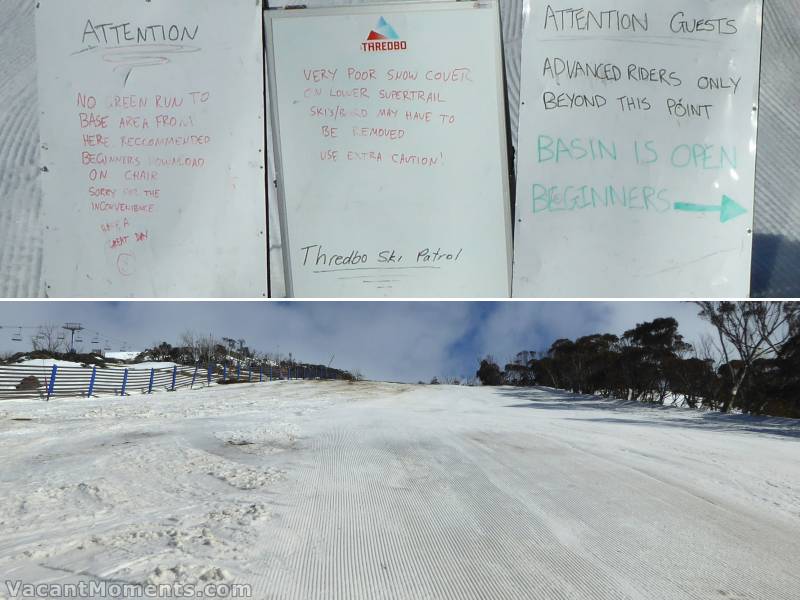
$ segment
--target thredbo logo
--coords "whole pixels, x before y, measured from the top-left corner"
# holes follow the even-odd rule
[[[407,42],[400,40],[399,36],[392,26],[381,16],[376,26],[370,33],[366,41],[362,43],[362,51],[367,52],[401,51],[407,49]]]

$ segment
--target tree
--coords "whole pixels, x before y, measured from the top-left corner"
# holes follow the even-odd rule
[[[738,396],[757,361],[779,354],[781,348],[797,330],[800,323],[800,302],[724,302],[702,301],[696,303],[701,309],[699,315],[714,326],[717,332],[718,350],[722,354],[729,379],[730,390],[723,399],[720,409],[723,413],[729,412],[733,406],[743,403]]]
[[[674,404],[681,400],[691,408],[704,406],[712,410],[730,411],[733,407],[752,414],[800,418],[800,302],[696,302],[702,309],[701,316],[715,326],[716,336],[703,335],[696,349],[684,341],[675,319],[669,317],[638,324],[618,338],[609,334],[588,335],[574,340],[564,338],[556,340],[544,355],[520,351],[502,372],[490,355],[481,361],[477,376],[483,385],[540,385],[587,394],[601,394],[608,397],[664,404],[671,394]]]
[[[504,380],[507,385],[528,386],[533,385],[535,381],[533,368],[531,362],[535,357],[535,352],[527,351],[522,351],[517,354],[512,362],[506,365],[504,369]]]
[[[227,355],[225,347],[213,335],[209,334],[201,339],[198,344],[200,353],[200,360],[205,363],[218,363],[225,359]]]
[[[181,345],[187,353],[191,354],[192,363],[201,360],[200,353],[200,338],[193,331],[184,331],[179,337],[179,341]]]
[[[222,344],[226,350],[226,355],[235,355],[237,343],[235,339],[223,336],[221,339]]]
[[[774,382],[769,391],[773,392],[768,396],[770,405],[768,410],[764,405],[764,412],[772,415],[796,418],[800,418],[800,331],[796,331],[780,349],[775,364],[777,372]]]
[[[516,362],[508,363],[504,368],[504,379],[508,385],[523,386],[528,386],[533,384],[533,380],[532,371],[527,364],[520,364]]]
[[[665,366],[670,390],[677,395],[682,395],[687,406],[695,409],[702,401],[714,398],[717,379],[712,360],[706,360],[696,357],[682,358],[678,356],[668,360]]]
[[[485,359],[481,360],[479,369],[476,374],[477,378],[481,381],[482,385],[491,386],[498,386],[503,384],[503,375],[499,367],[491,356],[487,356]]]
[[[137,358],[148,359],[148,358],[155,361],[171,361],[178,362],[179,349],[172,346],[167,342],[162,342],[159,344],[155,345],[150,349],[140,354]]]
[[[625,332],[623,336],[622,365],[625,380],[628,382],[634,400],[644,400],[663,404],[669,392],[669,376],[667,370],[668,365],[691,350],[691,346],[683,341],[683,337],[678,332],[678,322],[673,318],[667,317],[639,324],[634,328]]]
[[[602,390],[606,396],[613,385],[612,375],[617,362],[617,348],[619,340],[616,336],[608,334],[596,334],[576,339],[573,356],[573,369],[576,375],[578,391],[585,394],[593,394]]]
[[[36,333],[32,338],[32,346],[34,351],[46,351],[52,353],[57,353],[63,351],[66,345],[65,339],[61,327],[51,322],[48,322],[43,325],[39,326]]]
[[[537,384],[555,388],[561,388],[560,379],[557,371],[555,362],[551,356],[544,356],[538,359],[532,359],[529,363],[533,379]]]

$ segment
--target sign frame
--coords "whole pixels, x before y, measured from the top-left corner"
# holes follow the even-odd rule
[[[506,113],[507,98],[505,84],[505,69],[503,61],[503,49],[498,0],[479,1],[447,0],[436,0],[432,2],[403,2],[355,5],[343,5],[324,7],[273,8],[264,11],[264,27],[269,113],[276,183],[273,189],[277,196],[286,297],[295,297],[295,290],[292,261],[290,226],[288,219],[281,139],[279,93],[277,81],[274,37],[271,33],[274,21],[294,18],[351,15],[389,15],[398,13],[471,10],[477,7],[490,8],[497,17],[495,33],[496,40],[493,51],[496,76],[494,90],[500,100],[498,108],[497,125],[500,132],[501,143],[498,149],[502,178],[502,195],[505,225],[505,248],[507,280],[506,290],[502,297],[511,297],[513,253],[512,197],[508,153],[508,129]],[[485,297],[500,297],[494,293]],[[399,295],[391,297],[404,298],[408,296]]]

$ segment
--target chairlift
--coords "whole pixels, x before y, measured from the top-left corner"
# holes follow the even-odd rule
[[[63,332],[59,334],[57,339],[58,339],[59,342],[64,342],[65,340],[65,335]]]
[[[103,348],[105,352],[110,352],[112,349],[108,340],[107,341],[106,339],[104,348]]]
[[[78,333],[74,339],[75,342],[78,343],[82,343],[83,341],[83,339],[80,333]]]
[[[100,342],[99,335],[95,334],[91,342],[93,346],[98,346],[99,348]]]
[[[11,340],[17,342],[21,342],[23,338],[22,337],[22,329],[23,328],[19,327],[17,333],[12,334]]]

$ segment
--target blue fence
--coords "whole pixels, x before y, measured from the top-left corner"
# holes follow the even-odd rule
[[[231,363],[175,366],[170,368],[138,368],[134,365],[129,366],[117,365],[104,368],[93,366],[36,366],[0,365],[0,400],[5,399],[33,397],[47,399],[62,396],[81,396],[88,397],[104,395],[124,396],[134,394],[150,394],[162,391],[172,391],[238,383],[257,383],[284,380],[302,379],[306,380],[339,379],[342,372],[317,365],[303,365],[283,366],[235,362]]]

